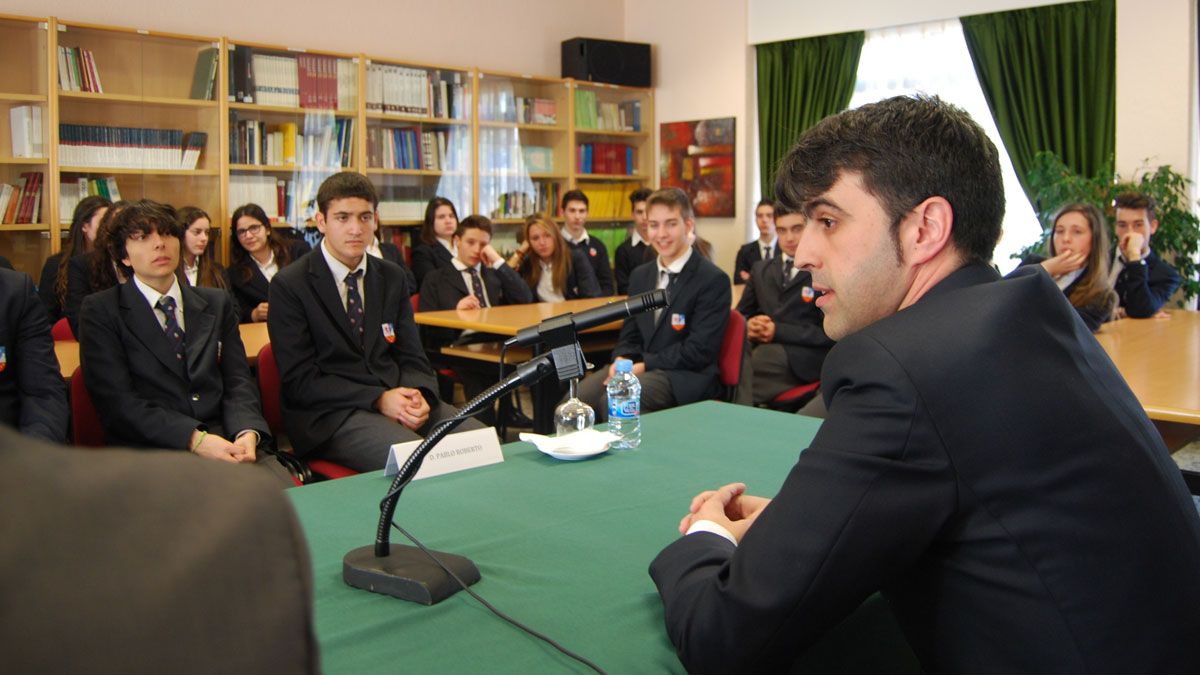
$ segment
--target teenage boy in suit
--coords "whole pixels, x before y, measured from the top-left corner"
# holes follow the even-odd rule
[[[1182,282],[1174,267],[1162,260],[1150,247],[1151,236],[1158,230],[1154,199],[1140,193],[1126,192],[1115,197],[1116,217],[1115,229],[1118,243],[1118,255],[1114,271],[1116,275],[1114,289],[1118,295],[1120,311],[1126,316],[1133,318],[1150,318],[1158,312]]]
[[[759,202],[755,211],[755,222],[759,232],[759,236],[756,240],[743,245],[739,250],[736,257],[733,284],[744,284],[749,280],[752,268],[755,263],[764,260],[770,260],[779,254],[779,247],[776,232],[776,219],[778,215],[774,210],[774,205],[771,201],[763,199]]]
[[[324,180],[318,191],[317,227],[324,236],[317,250],[279,272],[271,284],[268,329],[282,377],[282,405],[286,429],[298,455],[329,459],[359,471],[383,469],[392,444],[420,439],[434,424],[458,412],[437,398],[437,380],[420,344],[404,271],[397,265],[365,254],[377,225],[378,194],[365,175],[343,171]],[[469,419],[464,428],[479,427]]]
[[[223,290],[181,284],[177,274],[183,231],[171,207],[144,199],[129,205],[115,216],[105,245],[129,281],[85,297],[80,312],[80,357],[86,385],[104,427],[108,444],[186,450],[208,459],[236,463],[260,463],[271,469],[281,481],[290,481],[290,476],[266,450],[271,440],[247,361],[231,296]]]
[[[562,205],[565,222],[563,234],[569,246],[583,253],[590,263],[595,273],[602,295],[612,295],[615,291],[614,277],[605,244],[598,239],[591,238],[586,228],[589,205],[588,197],[580,190],[570,190],[562,196]]]
[[[655,253],[648,237],[646,211],[646,202],[652,191],[645,188],[641,188],[630,194],[631,212],[634,223],[634,230],[617,248],[614,253],[614,264],[613,268],[617,295],[628,294],[629,276],[635,268],[654,259]]]
[[[686,668],[698,672],[770,672],[787,670],[804,650],[875,592],[883,592],[924,670],[931,672],[1194,672],[1195,656],[1190,640],[1200,629],[1200,518],[1176,465],[1130,389],[1052,280],[1044,272],[1022,268],[1003,280],[989,264],[1002,222],[1004,201],[997,149],[964,111],[937,98],[895,97],[827,118],[804,134],[780,165],[775,193],[782,204],[808,215],[795,260],[812,274],[827,334],[838,342],[824,362],[821,383],[829,414],[773,499],[750,497],[744,484],[734,483],[694,496],[679,526],[684,535],[661,551],[649,569],[665,605],[666,628]]]
[[[647,201],[648,232],[658,255],[655,262],[636,267],[630,279],[630,296],[661,288],[667,290],[670,304],[666,308],[625,319],[612,357],[634,360],[633,371],[642,385],[641,410],[645,412],[664,409],[710,398],[719,391],[717,362],[731,303],[731,285],[728,276],[691,246],[691,236],[694,231],[694,216],[690,201],[684,192],[676,188],[667,188],[652,193]],[[578,389],[579,398],[593,407],[598,422],[607,420],[607,400],[605,386],[615,371],[615,364],[585,376]]]
[[[54,350],[51,329],[44,306],[38,298],[31,278],[26,274],[8,269],[0,269],[0,422],[28,435],[59,443],[66,442],[68,425],[68,407],[65,387]]]
[[[822,328],[824,314],[815,304],[817,293],[813,290],[811,272],[796,267],[794,259],[797,244],[806,222],[802,213],[789,212],[781,206],[775,210],[775,224],[780,254],[755,263],[737,308],[747,319],[747,338],[752,343],[751,360],[752,373],[751,384],[753,404],[767,404],[778,395],[790,388],[818,380],[825,357],[833,343]]]

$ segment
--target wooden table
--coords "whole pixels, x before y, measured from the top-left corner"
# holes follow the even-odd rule
[[[1151,419],[1200,426],[1200,313],[1194,311],[1174,310],[1168,312],[1168,318],[1138,319],[1123,319],[1104,324],[1096,337],[1115,364]]]
[[[239,324],[239,329],[250,367],[255,367],[257,360],[257,356],[262,347],[269,343],[269,337],[266,322]],[[69,379],[80,364],[79,343],[73,339],[66,341],[56,341],[54,345],[55,351],[60,367],[60,371],[64,379]]]

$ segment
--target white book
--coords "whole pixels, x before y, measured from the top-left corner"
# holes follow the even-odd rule
[[[9,184],[0,185],[0,221],[2,221],[3,217],[7,210],[15,191],[14,186]]]
[[[67,47],[60,45],[57,50],[58,70],[60,89],[64,91],[72,91],[71,84],[70,71],[67,60],[65,51]]]
[[[14,158],[29,158],[39,156],[34,153],[33,131],[32,126],[33,106],[16,106],[10,109],[11,152]]]

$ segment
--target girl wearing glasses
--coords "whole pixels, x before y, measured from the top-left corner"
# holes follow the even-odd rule
[[[240,310],[241,323],[266,322],[268,314],[268,292],[270,282],[277,272],[309,251],[308,245],[303,240],[295,240],[289,244],[271,227],[269,218],[259,205],[251,203],[237,208],[231,217],[232,233],[230,248],[230,263],[229,276],[231,285]]]

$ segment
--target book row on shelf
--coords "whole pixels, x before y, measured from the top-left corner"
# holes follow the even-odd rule
[[[465,120],[469,118],[470,104],[470,84],[463,81],[463,73],[436,69],[430,70],[378,63],[368,63],[366,70],[366,109],[371,112],[400,115]]]
[[[207,143],[207,132],[199,131],[186,132],[176,129],[157,129],[68,124],[59,125],[59,154],[61,163],[68,166],[174,170],[194,170]]]
[[[60,88],[65,91],[103,93],[103,89],[95,59],[94,54],[91,50],[60,45],[58,49],[58,68]]]
[[[336,118],[329,114],[305,116],[303,132],[295,122],[286,122],[274,125],[258,120],[241,120],[232,112],[230,128],[230,162],[234,164],[265,166],[296,166],[351,167],[353,158],[354,118]]]
[[[557,101],[549,98],[527,97],[516,96],[508,84],[489,85],[480,89],[480,119],[487,121],[492,121],[542,125],[554,125],[558,124],[557,111]]]
[[[636,173],[636,158],[635,149],[629,145],[618,143],[584,143],[577,146],[577,161],[576,172],[580,174],[630,175]]]
[[[7,183],[0,185],[0,223],[7,224],[27,224],[40,222],[40,212],[43,177],[42,172],[25,172],[20,175],[14,184]]]
[[[314,170],[302,172],[289,179],[255,175],[230,175],[229,188],[229,204],[228,215],[244,204],[253,203],[259,205],[274,222],[287,222],[301,227],[314,216],[316,189],[331,172]]]
[[[42,111],[40,107],[31,105],[10,107],[10,133],[12,158],[45,158],[45,148]]]
[[[641,116],[641,101],[633,99],[618,103],[599,101],[595,91],[576,89],[575,94],[575,123],[578,128],[612,131],[625,131],[638,132],[642,131]]]
[[[63,180],[59,187],[59,219],[61,223],[70,224],[74,210],[81,200],[89,196],[101,196],[112,202],[120,201],[122,198],[116,178],[110,176],[96,178],[80,177],[74,180]]]
[[[368,163],[372,168],[464,172],[470,170],[470,132],[464,129],[453,128],[434,131],[417,127],[400,127],[392,128],[370,127],[367,132]]]
[[[553,173],[555,169],[553,149],[549,147],[523,143],[516,129],[491,129],[485,128],[479,130],[480,148],[480,169],[482,173],[515,172]]]
[[[494,202],[496,206],[488,215],[493,219],[510,219],[523,218],[528,215],[539,213],[557,213],[562,194],[560,184],[549,181],[528,181],[526,189],[517,191],[509,191],[498,195]]]
[[[231,60],[229,74],[229,95],[231,101],[249,104],[311,109],[352,110],[357,106],[357,65],[350,59],[317,54],[285,54],[267,53],[237,44],[231,48]]]

